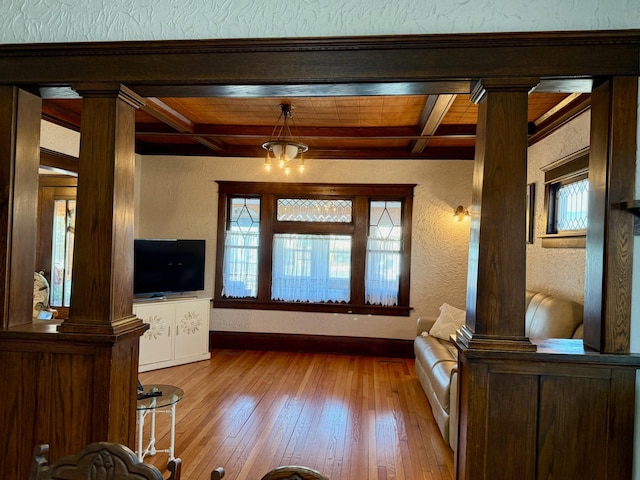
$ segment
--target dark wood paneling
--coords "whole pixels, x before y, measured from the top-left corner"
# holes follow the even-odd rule
[[[24,332],[14,331],[0,331],[0,363],[3,367],[3,399],[0,405],[0,447],[0,456],[17,460],[6,464],[4,472],[6,478],[27,478],[34,445],[45,443],[50,445],[49,461],[73,453],[91,441],[115,441],[135,447],[135,390],[136,386],[139,334],[130,334],[119,339],[100,339],[86,335],[62,335],[51,329],[48,334],[25,330]]]
[[[606,465],[601,450],[607,445],[609,437],[607,430],[607,425],[610,415],[608,398],[609,390],[609,378],[581,378],[542,376],[539,410],[538,463],[538,478],[574,478],[605,479]]]
[[[33,355],[17,355],[13,353],[0,352],[0,364],[3,370],[3,396],[0,405],[1,412],[0,419],[0,453],[6,459],[14,459],[10,462],[3,461],[3,474],[8,478],[27,478],[19,472],[29,472],[30,458],[22,453],[33,450],[33,437],[37,430],[37,422],[32,413],[36,408],[38,403],[37,390],[38,384],[33,380],[37,380],[28,372],[37,372],[38,363]],[[11,373],[20,371],[20,375]],[[21,372],[27,372],[24,376]]]
[[[536,352],[496,351],[460,348],[459,385],[459,442],[457,452],[457,479],[471,480],[559,478],[563,479],[586,478],[597,480],[630,478],[632,461],[635,373],[640,360],[637,356],[607,355],[585,350],[580,341],[552,341],[542,342]]]
[[[607,465],[607,478],[632,478],[633,463],[628,460],[633,457],[635,448],[637,452],[638,445],[634,439],[634,431],[629,428],[630,419],[634,419],[635,411],[635,392],[636,373],[632,370],[617,370],[612,371],[611,376],[609,403],[611,417],[608,423],[608,434],[611,441],[608,446],[607,455],[609,461]]]
[[[211,331],[209,344],[211,348],[223,348],[244,350],[284,351],[288,352],[331,353],[351,355],[360,355],[409,358],[413,357],[413,340],[355,337],[290,334],[235,332]]]
[[[594,91],[592,100],[591,147],[589,170],[589,225],[587,236],[585,287],[585,311],[584,340],[587,345],[599,351],[615,353],[628,353],[630,346],[631,294],[631,279],[633,267],[633,215],[620,206],[635,194],[634,172],[636,165],[637,107],[638,78],[613,78],[601,84]]]
[[[503,478],[507,479],[530,480],[536,480],[536,462],[535,455],[530,454],[536,450],[536,431],[538,392],[538,380],[535,376],[518,374],[494,373],[490,371],[487,388],[488,395],[487,410],[488,431],[486,442],[500,455],[487,455],[486,478],[491,479]]]
[[[52,359],[52,373],[48,380],[51,384],[50,415],[46,420],[49,424],[49,430],[50,438],[45,442],[50,444],[50,454],[52,458],[56,458],[73,453],[83,445],[89,442],[91,437],[93,408],[102,400],[96,397],[96,389],[86,387],[91,384],[93,376],[93,357],[70,353],[66,354],[56,354]]]
[[[0,87],[0,161],[2,168],[3,187],[1,200],[0,220],[6,234],[2,238],[0,265],[0,315],[2,328],[31,322],[33,302],[33,272],[35,268],[35,254],[37,234],[36,218],[37,214],[38,178],[41,98],[20,89],[8,87]]]
[[[459,355],[459,384],[458,389],[459,393],[458,408],[459,421],[458,428],[458,447],[455,453],[456,475],[456,480],[464,480],[485,479],[487,456],[485,453],[486,439],[486,430],[488,414],[488,398],[489,370],[488,365],[470,361],[463,355]]]

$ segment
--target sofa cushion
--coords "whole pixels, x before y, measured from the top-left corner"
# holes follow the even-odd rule
[[[525,335],[532,339],[553,338],[573,338],[576,330],[583,320],[583,309],[582,305],[572,301],[560,298],[543,293],[537,293],[531,297],[526,310],[525,321]]]
[[[444,341],[428,335],[426,336],[418,336],[414,341],[414,350],[417,362],[423,365],[426,370],[432,370],[436,364],[442,361],[457,361],[457,352],[456,347],[450,342]]]
[[[450,305],[446,303],[443,303],[440,308],[440,314],[429,331],[429,334],[443,340],[448,341],[451,335],[455,334],[458,329],[462,327],[465,323],[466,312]]]
[[[416,374],[430,405],[433,416],[444,440],[446,441],[449,439],[450,421],[450,416],[449,412],[445,411],[439,402],[433,389],[430,377],[420,364],[416,362]]]
[[[431,336],[418,336],[414,342],[414,349],[416,356],[416,364],[421,365],[429,382],[432,391],[438,402],[447,414],[449,411],[450,383],[451,375],[457,368],[457,351],[455,346],[450,342],[441,340]]]

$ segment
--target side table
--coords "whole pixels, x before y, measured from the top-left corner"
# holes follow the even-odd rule
[[[138,426],[137,455],[139,460],[142,461],[146,455],[153,455],[160,452],[169,454],[169,462],[175,458],[174,452],[175,440],[175,412],[177,403],[182,399],[184,392],[181,388],[170,385],[159,385],[144,385],[142,393],[146,394],[151,393],[156,393],[156,396],[151,396],[137,400],[137,422]],[[158,450],[156,447],[155,428],[156,424],[156,413],[164,413],[169,414],[171,419],[170,436],[170,445],[168,449]],[[143,448],[143,434],[145,417],[150,413],[151,415],[151,426],[150,439],[146,448]]]

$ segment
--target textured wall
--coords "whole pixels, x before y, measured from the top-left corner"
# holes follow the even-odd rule
[[[57,152],[75,157],[79,157],[80,139],[80,133],[73,131],[52,123],[45,121],[41,121],[41,147]]]
[[[262,159],[242,159],[138,157],[141,166],[139,219],[137,230],[139,237],[171,238],[203,238],[207,239],[206,295],[212,295],[215,256],[217,213],[217,180],[274,181],[309,181],[323,183],[416,183],[413,219],[411,305],[414,309],[410,317],[401,317],[214,309],[210,325],[213,330],[260,332],[298,333],[412,339],[415,335],[415,319],[421,315],[437,315],[439,307],[444,301],[463,308],[465,303],[469,222],[456,222],[452,216],[454,208],[461,203],[466,206],[470,204],[473,161],[318,161],[309,160],[304,177],[268,175],[263,172]]]
[[[640,3],[636,0],[477,0],[431,0],[424,2],[412,0],[329,0],[284,1],[276,0],[142,0],[3,0],[0,21],[0,43],[66,42],[74,41],[134,40],[330,36],[521,31],[638,28],[640,16]]]
[[[557,295],[583,303],[584,295],[585,265],[585,249],[541,248],[541,241],[537,236],[542,235],[546,227],[546,219],[544,213],[544,173],[539,169],[589,145],[590,114],[587,112],[531,147],[528,152],[528,183],[535,183],[535,202],[534,243],[527,245],[527,287],[533,289]]]

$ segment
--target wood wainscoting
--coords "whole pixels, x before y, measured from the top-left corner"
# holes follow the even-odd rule
[[[581,340],[552,339],[540,342],[536,352],[485,351],[460,348],[459,365],[460,384],[459,407],[460,416],[459,441],[457,452],[457,480],[474,479],[518,479],[523,480],[548,479],[631,479],[634,426],[634,402],[636,371],[640,362],[639,355],[609,355],[585,350]]]
[[[259,350],[272,351],[361,355],[385,357],[408,358],[413,358],[413,340],[338,336],[332,336],[297,334],[265,333],[210,331],[210,348],[220,348],[244,350]]]

